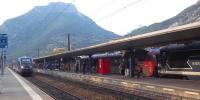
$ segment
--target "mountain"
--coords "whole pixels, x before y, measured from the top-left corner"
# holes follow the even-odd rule
[[[66,3],[58,2],[53,2],[46,6],[38,6],[23,15],[10,19],[4,22],[0,27],[0,33],[3,33],[8,34],[9,43],[8,50],[9,57],[16,57],[26,55],[32,56],[36,56],[37,54],[37,48],[40,48],[40,53],[43,54],[52,51],[53,48],[60,48],[67,47],[66,44],[67,38],[67,34],[70,33],[71,37],[72,48],[79,48],[88,46],[108,41],[115,38],[118,38],[119,36],[98,26],[95,22],[85,15],[80,12],[76,9],[75,5]]]
[[[192,23],[198,21],[200,21],[200,1],[197,2],[197,3],[187,8],[181,12],[177,15],[169,19],[159,23],[155,23],[149,26],[145,26],[137,29],[135,30],[134,30],[125,36],[130,36],[137,35],[141,34],[155,31],[165,29],[172,27],[173,27],[186,24]]]

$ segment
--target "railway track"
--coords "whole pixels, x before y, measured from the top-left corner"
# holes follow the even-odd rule
[[[42,74],[36,74],[32,76],[34,77],[27,77],[26,79],[38,86],[38,87],[51,96],[55,99],[58,100],[148,100],[145,98],[139,97],[129,94],[124,93],[117,91],[112,90],[98,87],[87,84],[77,82],[69,80],[51,76]]]
[[[60,89],[48,84],[47,83],[37,79],[34,77],[26,77],[27,80],[34,84],[46,93],[56,100],[81,100],[81,98],[75,96],[65,92],[61,90]]]

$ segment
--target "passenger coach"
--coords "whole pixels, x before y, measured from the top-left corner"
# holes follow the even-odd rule
[[[165,47],[160,50],[160,54],[158,58],[158,71],[160,75],[178,75],[190,77],[196,76],[200,76],[200,43],[193,43],[191,44],[179,45],[175,46],[171,46]]]

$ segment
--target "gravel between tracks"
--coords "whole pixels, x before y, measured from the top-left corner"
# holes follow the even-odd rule
[[[146,100],[146,98],[143,98],[139,97],[129,94],[119,92],[103,88],[97,87],[87,84],[77,82],[65,79],[63,79],[47,75],[40,74],[36,74],[32,77],[26,78],[30,81],[35,84],[44,91],[55,99],[58,100],[78,100],[82,99],[87,100]]]
[[[70,94],[64,92],[50,85],[47,85],[46,83],[31,77],[30,77],[26,78],[26,79],[31,82],[37,86],[46,93],[56,100],[79,100],[81,99]]]

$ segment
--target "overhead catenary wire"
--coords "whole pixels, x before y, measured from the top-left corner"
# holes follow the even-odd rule
[[[43,22],[46,22],[44,21],[48,19],[47,18],[51,15],[51,11],[57,7],[57,5],[53,6],[52,8],[46,15],[41,22],[40,24],[41,26]],[[63,9],[64,10],[60,12],[62,13],[60,13],[56,16],[53,18],[52,22],[56,20],[54,19],[57,19],[63,12],[65,10],[71,6],[72,5],[68,5],[67,7]],[[76,1],[74,0],[73,1],[68,4],[72,4]],[[38,27],[38,29],[39,29],[39,28]]]
[[[117,0],[111,0],[105,4],[93,13],[96,14],[100,12],[104,9],[110,5],[115,1]]]
[[[124,10],[125,9],[126,9],[131,6],[135,5],[141,2],[142,1],[144,0],[138,0],[133,2],[132,2],[129,4],[128,4],[125,6],[107,15],[97,20],[96,22],[98,22],[110,17]]]
[[[57,6],[58,5],[54,6],[50,9],[52,10],[49,10],[49,11],[46,15],[40,22],[41,22],[40,25],[41,25],[46,21],[44,20],[48,20],[46,19],[51,15],[51,11],[57,7]],[[69,5],[65,8],[64,8],[62,12],[55,17],[54,16],[54,20],[51,21],[53,21],[63,13],[63,11],[70,7],[72,5]],[[69,3],[72,4],[76,1],[74,0],[71,2]],[[39,30],[39,27],[38,28]],[[36,30],[37,30],[37,29],[36,28]]]
[[[129,4],[121,8],[106,16],[98,20],[97,22],[105,19],[113,15],[122,11],[127,8],[140,2],[141,1],[143,0],[138,0],[133,2],[132,2]],[[62,13],[62,10],[61,13],[59,13],[56,17],[55,16],[53,21],[55,21],[55,19],[56,19],[64,13],[64,9],[65,10],[71,6],[70,4],[69,6],[64,8]],[[86,26],[82,27],[81,27],[78,29],[76,30],[81,30],[83,28],[88,27]],[[70,3],[72,4],[77,0],[74,0]],[[115,0],[112,0],[108,3],[110,3]],[[107,3],[106,6],[111,5]],[[101,10],[104,8],[102,7],[103,8],[99,10]],[[90,24],[92,24],[91,22]]]
[[[140,2],[144,0],[138,0],[133,2],[132,2],[121,8],[106,16],[99,19],[100,20],[98,20],[94,22],[98,22],[107,18],[114,15],[115,14],[120,12],[127,8],[139,3]],[[80,30],[84,28],[90,28],[86,26],[82,27],[81,27],[76,30]],[[90,24],[92,24],[91,22]]]
[[[53,10],[57,7],[59,6],[57,5],[56,5],[52,7],[45,15],[43,19],[41,19],[39,25],[41,25],[41,27],[37,27],[35,28],[35,32],[39,32],[37,31],[40,30],[40,29],[45,22],[49,17],[49,16],[53,14],[51,14],[52,10]],[[70,7],[72,5],[69,5],[75,2],[75,0],[72,0],[67,7],[66,6],[64,10],[63,8],[63,11]],[[56,19],[62,14],[57,14],[59,15],[55,16],[51,22],[52,24],[55,20]],[[57,42],[56,44],[58,44]],[[38,47],[37,48],[38,50]],[[35,47],[35,49],[36,49],[36,48]],[[47,49],[47,51],[48,51],[48,50]]]
[[[57,7],[58,6],[54,6],[47,12],[46,12],[45,16],[41,19],[39,20],[41,21],[37,24],[40,25],[39,27],[35,27],[34,30],[36,34],[40,29],[42,24],[43,26],[44,24],[44,23],[48,18],[51,14],[52,16],[51,11]],[[0,33],[4,34],[2,33],[9,33],[9,31],[7,30],[5,30]],[[72,5],[67,5],[69,6],[64,8],[66,9],[63,9],[63,11],[70,7]],[[55,19],[61,15],[62,14],[58,15],[52,19],[54,19]],[[75,2],[75,0],[73,0],[69,3],[71,4]],[[40,14],[39,12],[38,14]],[[53,21],[55,20],[51,20]],[[19,29],[21,29],[20,27]],[[13,45],[12,43],[11,45]],[[11,56],[10,54],[9,56]],[[30,21],[31,21],[31,20],[30,19]],[[22,29],[22,31],[23,31],[23,30]],[[8,35],[9,35],[10,34],[8,34]],[[38,47],[37,48],[38,50]],[[35,47],[35,49],[36,49],[36,48]],[[29,54],[29,53],[28,52],[28,54]]]
[[[63,11],[60,11],[62,12],[58,14],[54,19],[56,19],[61,15],[62,15],[64,11],[68,9],[76,0],[72,0],[72,2],[70,2],[68,6],[63,9]]]
[[[73,0],[70,4],[69,2],[69,5],[62,10],[61,13],[60,13],[54,18],[55,20],[54,21],[56,21],[57,18],[63,14],[65,10],[66,10],[77,0]],[[65,47],[65,44],[57,42],[58,41],[53,41],[58,45],[59,44],[62,48],[62,46]],[[52,21],[52,23],[53,23],[53,22]],[[69,50],[69,49],[68,48],[68,50]]]
[[[77,0],[73,0],[68,4],[70,5],[66,5],[68,6],[64,8],[61,12],[62,13],[60,13],[54,17],[50,23],[54,23],[52,22],[56,21],[57,18],[62,15],[64,11],[68,9],[71,5],[69,4],[72,4]],[[57,5],[53,6],[49,11],[50,12],[47,12],[46,16],[40,21],[40,25],[44,25],[42,24],[46,21],[44,20],[47,20],[47,17],[48,19],[51,14],[52,16],[51,11],[53,10],[57,7],[59,6]],[[36,30],[36,32],[42,27],[38,27],[34,30]],[[58,42],[55,43],[58,44]],[[54,42],[55,42],[55,41],[54,40]]]

